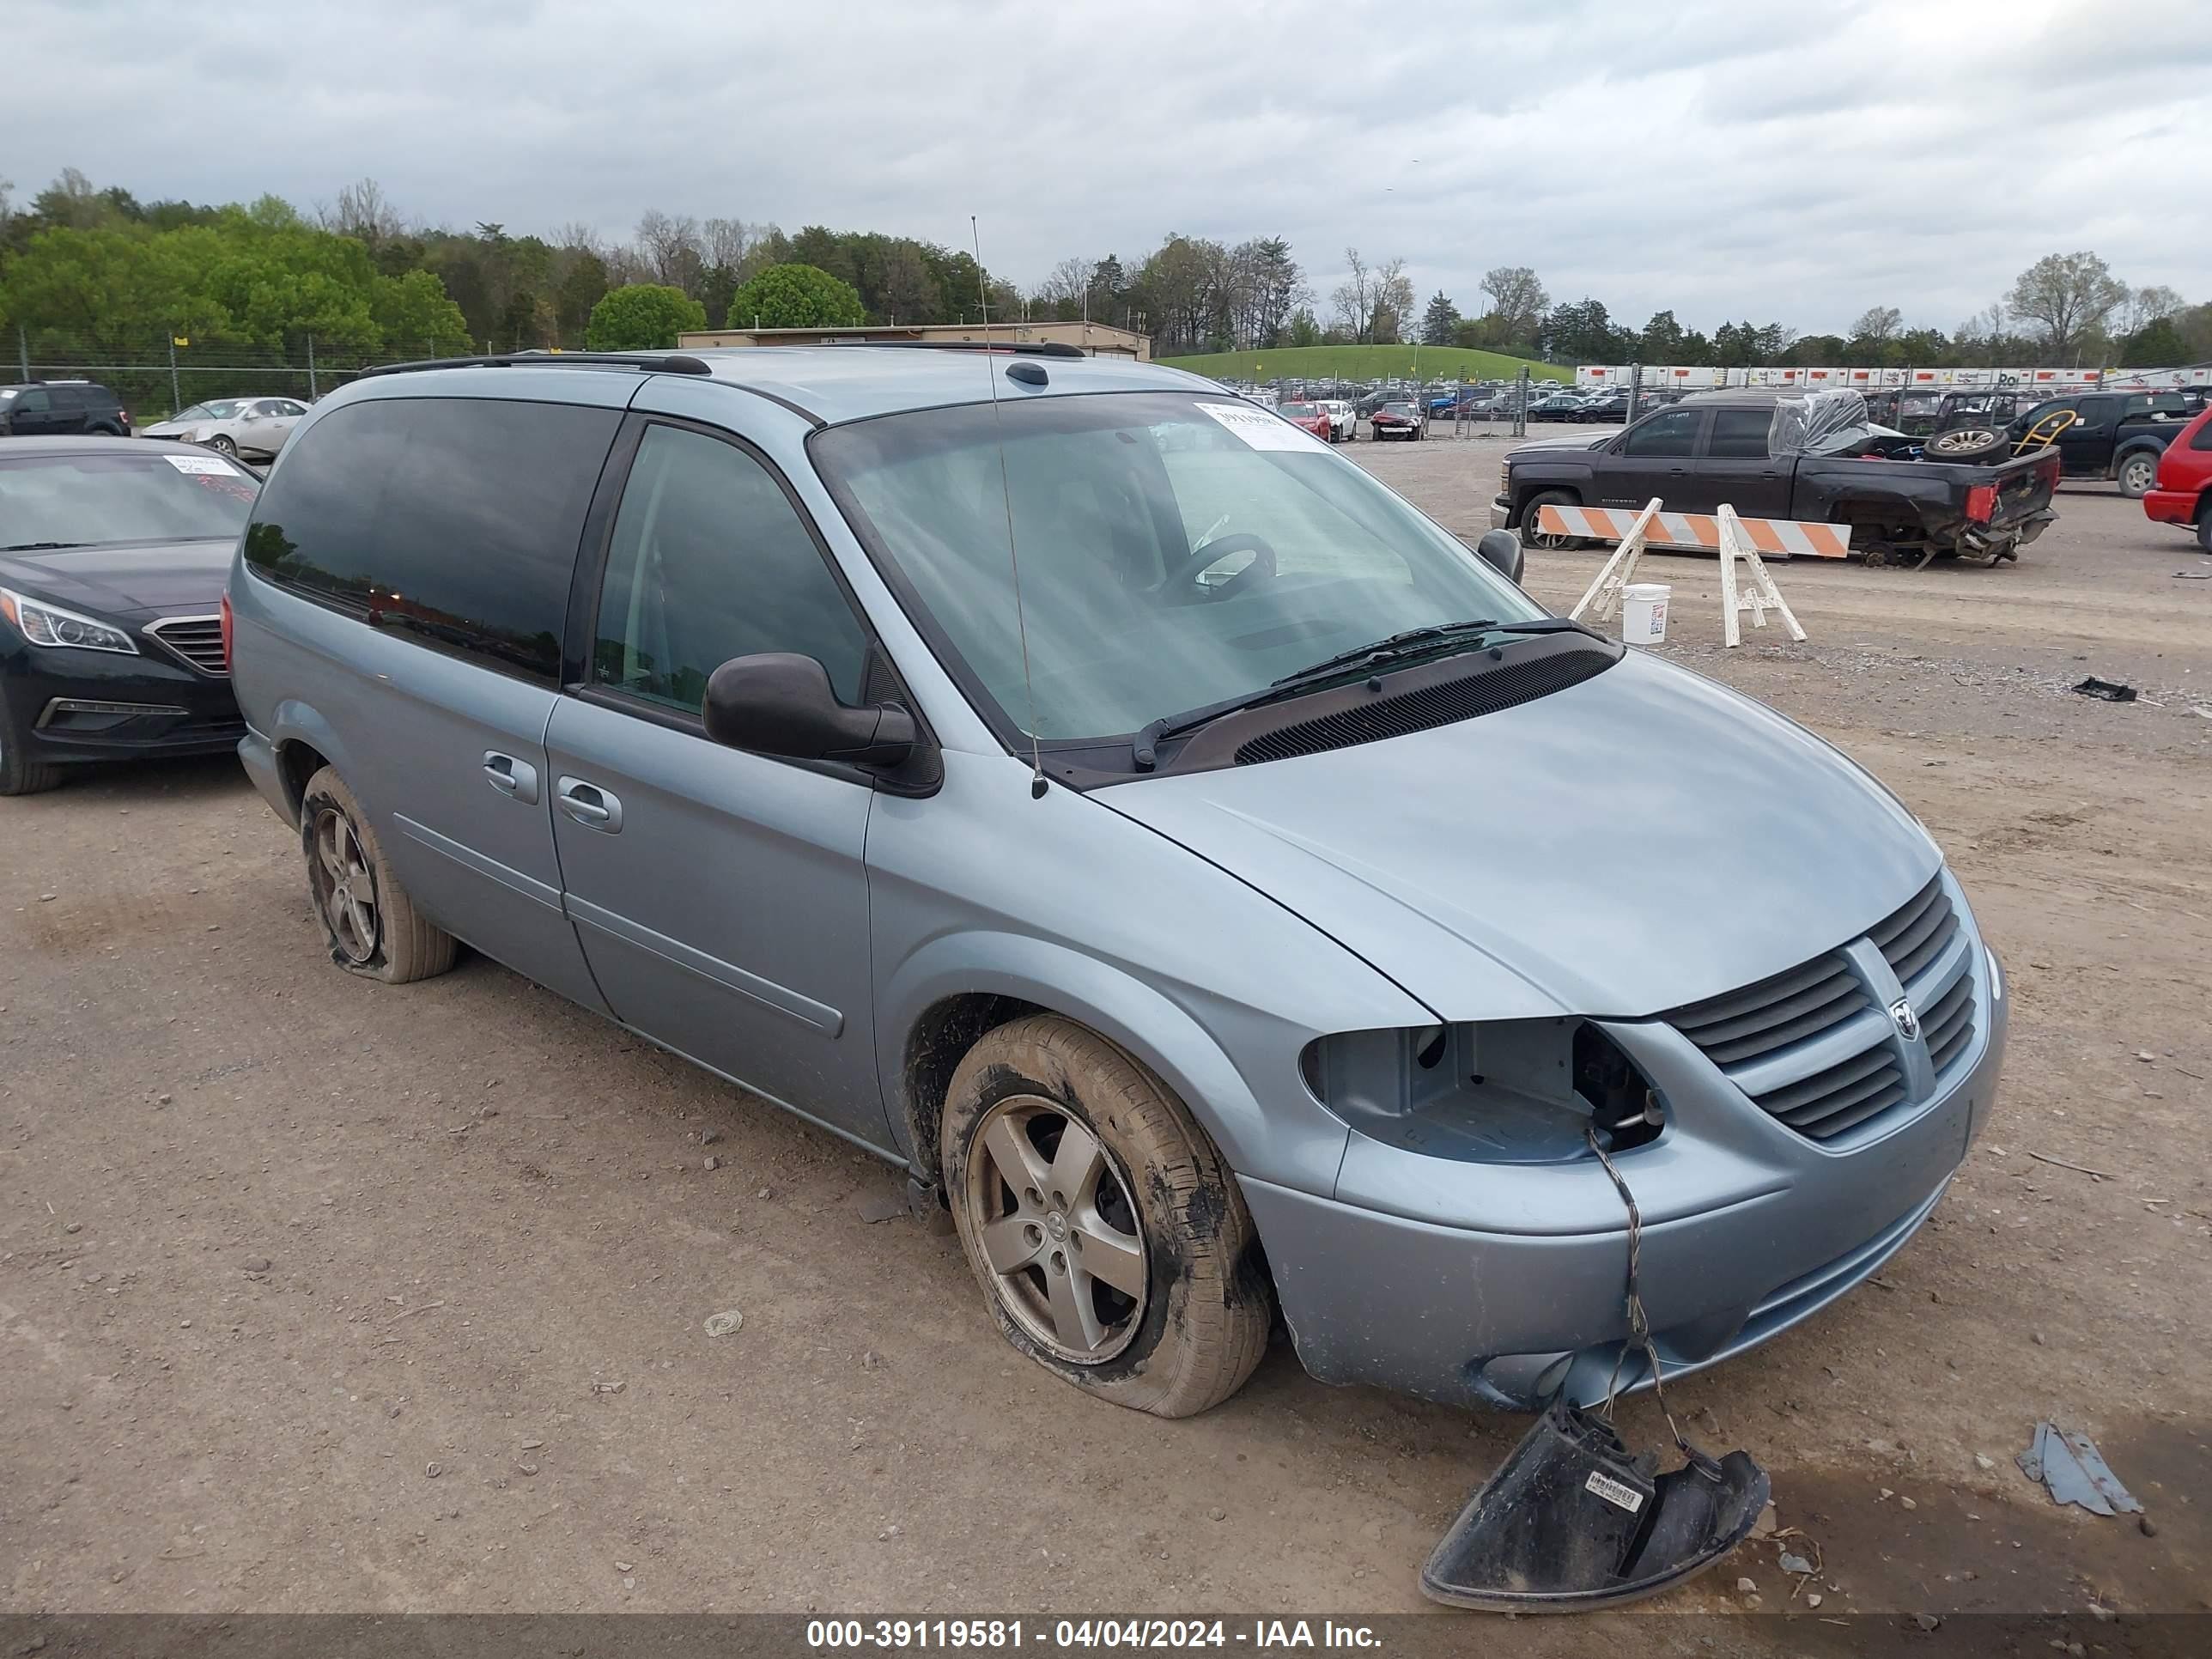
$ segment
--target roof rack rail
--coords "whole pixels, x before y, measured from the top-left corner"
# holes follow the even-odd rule
[[[824,340],[818,343],[824,345],[880,347],[955,351],[1006,351],[1018,354],[1065,358],[1080,358],[1089,356],[1079,347],[1064,342],[1024,342],[1010,340],[950,341],[846,337]]]
[[[639,355],[607,352],[525,351],[504,354],[424,360],[374,366],[361,370],[358,379],[402,373],[468,367],[527,367],[561,366],[626,368],[642,373],[665,373],[703,375],[712,374],[711,366],[698,357],[682,354]]]

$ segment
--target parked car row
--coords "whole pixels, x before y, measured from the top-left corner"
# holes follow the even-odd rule
[[[235,690],[246,771],[291,831],[331,962],[372,981],[428,979],[469,946],[902,1167],[916,1201],[948,1209],[982,1298],[1006,1340],[1097,1397],[1172,1418],[1234,1393],[1265,1351],[1277,1309],[1315,1376],[1517,1410],[1650,1383],[1621,1293],[1626,1187],[1665,1223],[1642,1247],[1653,1363],[1688,1372],[1765,1342],[1875,1274],[1927,1220],[1992,1107],[2008,1021],[2003,978],[1935,842],[1888,794],[1828,748],[1737,693],[1548,616],[1521,590],[1512,538],[1468,549],[1324,445],[1169,370],[1033,349],[986,358],[1006,397],[978,402],[974,360],[882,345],[509,361],[364,377],[305,416],[264,485],[203,447],[86,439],[0,448],[0,491],[37,538],[0,556],[8,756],[65,716],[129,723]],[[1661,833],[1644,902],[1621,908],[1602,880],[1625,798]],[[1468,822],[1514,852],[1518,906],[1462,904]],[[1425,411],[1406,398],[1370,416],[1417,437]],[[1019,608],[1000,535],[1021,534]]]

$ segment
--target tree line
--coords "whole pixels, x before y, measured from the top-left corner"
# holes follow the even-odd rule
[[[1961,365],[2027,362],[2148,366],[2212,358],[2212,305],[2189,305],[2171,288],[2130,288],[2093,252],[2048,255],[2024,271],[2002,300],[1949,332],[1905,326],[1899,307],[1870,306],[1845,336],[1797,333],[1780,323],[1724,322],[1708,333],[1682,326],[1670,308],[1632,328],[1594,298],[1554,302],[1533,268],[1503,264],[1486,273],[1467,312],[1443,290],[1419,307],[1403,257],[1377,261],[1346,248],[1343,280],[1322,301],[1285,239],[1269,235],[1232,243],[1176,233],[1141,256],[1070,256],[1028,288],[983,270],[969,253],[915,238],[646,211],[626,242],[574,222],[546,236],[513,234],[500,222],[434,228],[408,216],[374,179],[362,179],[305,211],[272,195],[243,205],[148,201],[70,169],[20,206],[0,179],[0,326],[66,336],[85,350],[129,353],[161,335],[288,349],[310,336],[325,349],[389,354],[551,347],[669,345],[684,328],[826,325],[1086,318],[1150,334],[1156,356],[1341,343],[1456,344],[1562,363],[1644,362],[1722,366]]]
[[[1905,327],[1899,307],[1876,304],[1860,313],[1849,335],[1799,334],[1780,323],[1723,322],[1710,333],[1684,328],[1670,308],[1656,313],[1640,329],[1614,321],[1602,302],[1592,298],[1553,304],[1534,270],[1519,266],[1494,268],[1481,281],[1485,310],[1470,319],[1441,290],[1426,303],[1420,322],[1421,342],[1494,349],[1556,362],[1623,364],[1633,362],[1718,367],[1981,367],[2034,363],[2068,367],[2166,367],[2212,360],[2212,302],[2191,306],[2170,286],[2133,287],[2115,276],[2101,257],[2085,251],[2045,255],[2020,274],[2004,297],[1950,331]]]

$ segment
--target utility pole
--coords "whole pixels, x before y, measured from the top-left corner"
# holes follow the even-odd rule
[[[18,335],[19,357],[21,380],[27,382],[31,379],[29,362],[27,352],[27,341],[25,325],[19,324]]]
[[[310,386],[310,401],[314,401],[318,395],[317,371],[314,337],[311,332],[307,337],[307,364]]]
[[[172,383],[172,405],[170,412],[173,416],[185,408],[180,395],[179,374],[176,354],[176,334],[173,325],[167,331],[169,376]]]

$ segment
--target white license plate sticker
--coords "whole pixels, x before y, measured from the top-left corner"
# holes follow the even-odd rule
[[[235,471],[225,462],[209,457],[173,454],[167,454],[162,458],[179,472],[194,475],[235,476]]]
[[[1634,1488],[1608,1477],[1600,1472],[1593,1471],[1584,1482],[1586,1490],[1628,1513],[1634,1514],[1641,1510],[1644,1496]]]
[[[1201,402],[1196,406],[1252,449],[1266,451],[1294,451],[1311,449],[1327,451],[1321,441],[1276,415],[1252,404]]]

